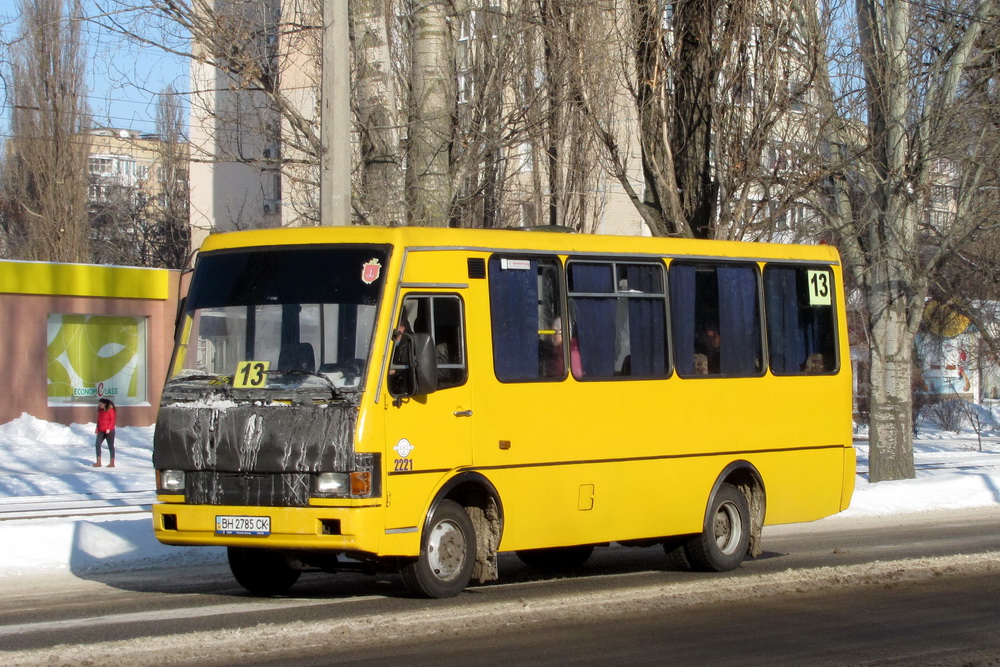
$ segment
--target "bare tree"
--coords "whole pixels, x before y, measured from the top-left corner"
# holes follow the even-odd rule
[[[214,193],[212,211],[195,211],[222,228],[241,228],[283,224],[314,224],[319,220],[317,208],[318,158],[322,151],[317,119],[320,41],[322,33],[322,17],[318,0],[298,0],[281,3],[244,0],[217,2],[198,0],[150,0],[146,4],[127,0],[97,0],[98,13],[90,19],[95,25],[192,61],[190,103],[196,123],[192,123],[190,160],[194,164],[210,163],[223,178],[234,174],[255,185],[247,191]]]
[[[151,214],[151,202],[145,188],[120,183],[99,186],[101,194],[90,204],[91,257],[87,260],[95,264],[128,266],[156,266],[155,223]]]
[[[10,138],[6,144],[4,177],[7,247],[13,257],[30,260],[80,262],[89,261],[87,202],[87,141],[84,133],[89,127],[80,21],[81,9],[78,0],[23,0],[19,2],[20,22],[19,39],[12,45]]]
[[[663,4],[652,0],[628,0],[617,20],[621,80],[617,86],[631,95],[641,162],[641,188],[636,184],[629,158],[631,136],[600,119],[601,93],[593,88],[584,88],[580,103],[606,150],[609,166],[653,234],[708,238],[758,238],[769,233],[772,220],[803,204],[817,187],[816,176],[801,166],[818,151],[810,98],[823,57],[810,32],[806,4],[758,0],[742,0],[726,3],[704,0]]]
[[[400,95],[398,81],[392,67],[391,37],[399,32],[392,29],[395,18],[392,0],[354,0],[349,16],[354,63],[354,102],[359,148],[359,186],[355,191],[353,206],[360,219],[369,224],[382,225],[400,224],[406,219],[403,203],[403,162],[401,153],[401,120],[398,116]]]
[[[448,4],[443,0],[415,0],[410,18],[411,44],[408,139],[407,148],[406,191],[410,224],[428,226],[447,226],[452,196],[449,156],[456,100],[454,77],[454,53],[452,37],[448,22]]]
[[[603,0],[585,3],[471,0],[426,3],[407,0],[351,0],[349,12],[352,44],[354,135],[353,211],[357,222],[372,224],[444,224],[488,227],[553,222],[584,230],[591,229],[602,205],[595,142],[574,102],[578,44],[594,24],[606,23]],[[278,3],[151,0],[147,10],[130,0],[100,0],[103,12],[92,20],[105,27],[193,59],[192,116],[204,120],[192,124],[192,162],[214,161],[216,172],[242,170],[246,180],[256,171],[265,190],[272,172],[297,189],[285,192],[281,224],[312,224],[318,220],[315,195],[319,144],[316,90],[321,22],[317,0],[297,0]],[[239,228],[275,224],[276,220],[256,219],[239,194],[224,202],[217,192],[210,211],[197,211],[222,225]],[[152,37],[149,15],[160,16],[162,32]],[[192,35],[190,48],[175,38],[180,32]]]
[[[614,14],[604,2],[567,2],[563,0],[550,0],[539,4],[539,24],[542,30],[543,55],[542,68],[545,105],[540,128],[542,140],[534,142],[544,149],[544,172],[547,176],[547,222],[586,231],[594,225],[589,222],[597,217],[601,203],[587,194],[599,190],[598,182],[602,174],[599,168],[601,148],[579,103],[585,87],[611,90],[615,84],[614,72],[601,65],[610,62],[616,51],[604,37],[613,32]],[[598,114],[606,123],[611,118],[606,109]]]
[[[186,269],[190,248],[189,195],[188,184],[188,152],[183,131],[184,126],[183,109],[173,88],[169,86],[159,96],[157,107],[157,130],[159,154],[158,158],[156,191],[158,195],[158,202],[154,209],[155,227],[155,243],[157,250],[156,265],[167,268]]]
[[[830,146],[857,144],[855,178],[834,177],[829,180],[833,206],[829,209],[846,259],[864,301],[871,344],[871,482],[914,477],[912,442],[911,380],[914,340],[933,279],[947,259],[984,229],[981,218],[964,215],[982,187],[988,161],[982,153],[986,144],[977,138],[966,142],[960,161],[949,149],[963,120],[960,87],[974,61],[977,41],[985,26],[996,17],[996,0],[961,2],[954,5],[916,5],[900,0],[862,0],[856,7],[858,49],[866,104],[864,132],[846,130],[830,139]],[[926,215],[927,194],[942,180],[957,180],[955,210],[942,221]]]

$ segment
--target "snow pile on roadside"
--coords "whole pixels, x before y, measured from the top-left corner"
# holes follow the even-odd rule
[[[0,510],[30,501],[57,508],[61,500],[99,497],[108,494],[150,493],[153,489],[152,450],[153,427],[119,427],[116,431],[116,468],[91,468],[95,455],[95,423],[66,426],[37,419],[25,413],[13,421],[0,425]],[[217,548],[181,548],[162,545],[154,538],[149,515],[131,514],[0,521],[0,576],[25,574],[42,570],[60,570],[82,573],[101,570],[139,568],[164,560],[196,563],[221,561],[225,551]],[[103,463],[109,462],[106,445],[103,452]]]
[[[116,433],[116,468],[93,468],[95,424],[54,425],[25,414],[0,427],[0,508],[31,499],[58,504],[60,497],[87,497],[110,493],[149,492],[153,490],[152,451],[153,427],[122,427]],[[856,442],[859,463],[855,492],[849,510],[829,520],[847,520],[857,517],[1000,505],[1000,433],[948,432],[925,424],[914,442],[916,479],[872,484],[867,481],[868,445],[862,434]],[[77,574],[91,571],[141,568],[163,560],[198,563],[223,561],[223,549],[170,547],[159,544],[153,536],[148,515],[112,516],[0,521],[0,575],[14,575],[49,569],[67,570]]]
[[[860,440],[855,442],[858,464],[855,491],[850,508],[838,516],[845,517],[887,515],[914,512],[968,508],[1000,504],[1000,436],[994,435],[984,437],[981,452],[975,435],[945,433],[937,430],[920,433],[914,440],[915,479],[869,484],[867,475],[868,465],[868,442]]]

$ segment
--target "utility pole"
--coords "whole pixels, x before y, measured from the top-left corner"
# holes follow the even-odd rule
[[[351,161],[350,138],[350,57],[348,14],[348,0],[324,0],[323,7],[324,28],[321,70],[321,125],[320,132],[323,150],[320,160],[320,224],[324,226],[351,225],[351,184],[350,179]]]

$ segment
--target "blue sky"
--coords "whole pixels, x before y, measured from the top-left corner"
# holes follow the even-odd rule
[[[184,59],[166,54],[152,47],[138,47],[88,22],[83,30],[87,48],[87,84],[94,125],[151,132],[155,130],[157,94],[170,84],[180,93],[188,91],[188,63]],[[5,41],[16,34],[17,0],[0,0],[0,25]],[[8,107],[9,103],[6,90],[0,90],[0,135],[6,135]],[[97,12],[93,0],[84,0],[84,11],[89,14]],[[6,84],[0,79],[0,89]]]

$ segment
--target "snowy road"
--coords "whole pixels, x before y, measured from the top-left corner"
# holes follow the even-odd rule
[[[571,576],[546,577],[526,568],[511,554],[501,554],[501,583],[472,588],[454,600],[432,602],[408,598],[398,576],[304,575],[287,599],[252,599],[232,580],[222,549],[166,547],[155,540],[150,526],[152,428],[120,428],[117,468],[93,468],[93,425],[54,426],[26,415],[0,427],[0,661],[4,664],[328,664],[495,664],[521,661],[539,664],[654,663],[668,656],[686,664],[915,664],[932,655],[934,664],[995,664],[1000,648],[1000,427],[981,443],[977,437],[929,430],[915,441],[916,479],[867,484],[867,441],[859,438],[857,487],[850,508],[841,515],[812,524],[766,528],[763,556],[724,576],[665,571],[662,549],[599,548],[584,570]],[[739,658],[723,659],[723,649]]]
[[[589,564],[573,575],[542,575],[503,555],[501,584],[475,587],[454,599],[433,601],[410,599],[397,576],[374,578],[355,574],[305,575],[286,598],[250,598],[232,581],[224,564],[168,566],[85,577],[54,576],[7,579],[0,605],[0,649],[5,665],[86,664],[117,665],[384,664],[652,664],[669,655],[676,664],[750,665],[797,664],[914,664],[931,655],[937,665],[976,664],[977,656],[999,654],[1000,632],[1000,508],[849,520],[839,519],[767,529],[764,555],[723,576],[665,570],[662,549],[599,548]]]

